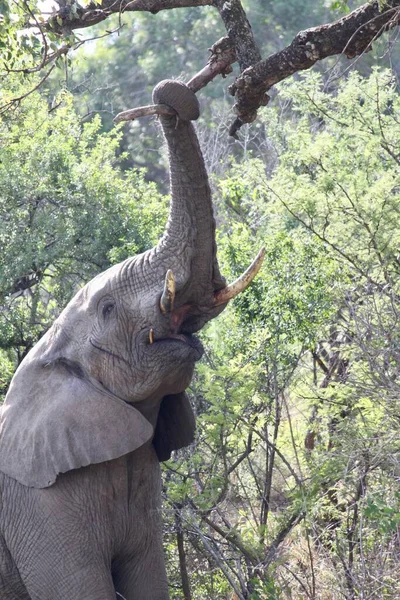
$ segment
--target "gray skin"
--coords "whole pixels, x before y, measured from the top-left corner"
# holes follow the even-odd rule
[[[154,101],[171,105],[179,116],[160,118],[169,151],[171,186],[171,208],[165,234],[154,249],[106,270],[81,289],[39,343],[34,347],[17,370],[0,413],[0,599],[9,600],[115,600],[118,592],[127,600],[165,600],[169,598],[162,548],[161,530],[159,461],[167,459],[172,451],[193,441],[194,419],[185,391],[202,352],[201,344],[191,335],[224,308],[212,306],[214,292],[224,287],[216,259],[215,230],[210,191],[203,159],[191,120],[198,117],[198,100],[182,83],[162,82],[154,91]],[[173,312],[162,314],[159,304],[167,269],[172,269],[178,285]],[[150,344],[150,328],[155,342]]]

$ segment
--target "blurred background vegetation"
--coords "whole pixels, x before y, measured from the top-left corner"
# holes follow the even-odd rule
[[[400,53],[395,32],[375,43],[372,51],[352,62],[337,57],[323,61],[312,70],[280,84],[255,124],[243,127],[236,142],[228,138],[231,101],[222,78],[208,85],[199,95],[203,113],[197,126],[213,186],[220,264],[228,280],[242,272],[262,245],[267,248],[263,269],[254,284],[201,333],[206,352],[189,390],[198,420],[195,444],[177,454],[163,466],[166,553],[172,597],[177,600],[396,599],[400,597],[400,281],[400,102],[398,84]],[[165,225],[168,207],[168,172],[157,121],[139,120],[116,128],[111,121],[117,112],[150,102],[152,87],[165,76],[188,80],[207,62],[207,48],[225,33],[218,13],[211,7],[162,11],[156,15],[140,13],[115,16],[93,29],[95,39],[61,60],[36,91],[41,75],[17,72],[30,65],[41,44],[24,32],[24,7],[9,20],[11,2],[0,0],[4,29],[0,36],[0,306],[0,395],[4,396],[15,368],[82,284],[115,262],[154,245]],[[299,30],[330,21],[362,3],[313,1],[249,0],[243,2],[264,57],[285,47]],[[8,106],[9,100],[29,94],[20,102]],[[119,32],[102,37],[115,27]]]

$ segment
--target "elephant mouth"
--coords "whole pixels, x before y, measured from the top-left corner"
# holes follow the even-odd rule
[[[200,341],[192,334],[198,331],[210,320],[217,316],[225,307],[228,302],[248,286],[260,269],[265,253],[264,247],[248,269],[233,283],[220,289],[214,290],[206,306],[199,303],[187,302],[176,308],[176,284],[175,277],[172,271],[168,270],[165,277],[164,288],[159,303],[159,309],[165,320],[164,324],[169,332],[160,336],[151,328],[148,333],[147,342],[148,347],[155,348],[165,347],[171,350],[175,347],[180,347],[185,349],[184,353],[186,357],[190,357],[197,361],[202,357],[204,350]]]
[[[180,335],[189,336],[202,329],[207,322],[217,316],[222,311],[225,306],[216,307],[212,306],[202,306],[192,303],[187,303],[172,311],[169,315],[169,323],[171,335]]]
[[[189,354],[196,360],[199,360],[202,356],[204,352],[203,346],[198,338],[190,333],[171,333],[158,338],[153,329],[150,329],[148,343],[152,349],[158,349],[162,348],[169,351],[179,350],[180,347],[186,355],[189,350]]]

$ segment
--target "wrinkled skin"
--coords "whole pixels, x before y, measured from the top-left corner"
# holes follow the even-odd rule
[[[67,472],[59,477],[53,486],[43,489],[29,488],[0,473],[1,498],[0,577],[0,597],[5,600],[68,600],[115,600],[117,591],[127,599],[156,600],[169,598],[162,549],[160,507],[160,480],[158,460],[152,446],[148,445],[118,459]]]
[[[198,117],[197,99],[180,83],[159,84],[154,101],[168,103],[181,117],[162,117],[161,122],[169,149],[171,180],[171,210],[165,233],[156,248],[108,269],[82,288],[40,342],[30,352],[17,371],[0,414],[0,596],[1,600],[115,600],[117,591],[127,600],[165,600],[169,598],[163,557],[161,534],[159,461],[169,458],[171,451],[189,444],[193,440],[194,420],[185,392],[202,352],[201,344],[191,335],[223,309],[212,304],[213,294],[225,286],[218,269],[210,191],[197,137],[189,120]],[[173,308],[164,314],[159,307],[167,269],[173,269],[177,289]]]

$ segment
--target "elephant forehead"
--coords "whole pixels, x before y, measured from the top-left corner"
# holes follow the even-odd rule
[[[125,263],[121,263],[111,267],[105,271],[99,274],[89,282],[86,285],[83,289],[85,299],[87,300],[103,293],[114,292],[126,285],[127,274],[126,272]]]
[[[71,324],[81,323],[84,329],[90,326],[89,315],[94,316],[97,312],[100,303],[109,299],[123,305],[127,309],[146,312],[156,301],[157,297],[161,294],[163,282],[155,274],[147,269],[147,253],[144,253],[121,263],[114,265],[94,278],[78,291],[58,318],[56,323],[63,328]]]

